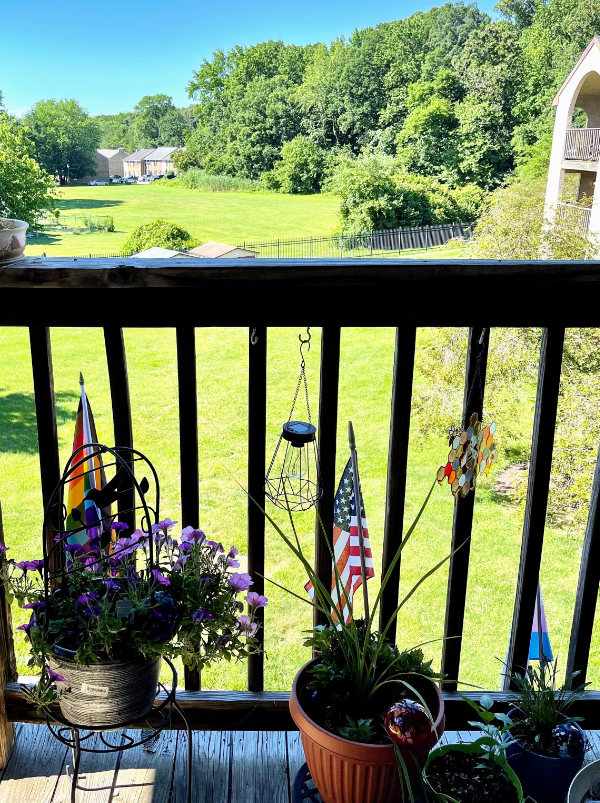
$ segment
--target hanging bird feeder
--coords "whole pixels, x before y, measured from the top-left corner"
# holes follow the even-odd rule
[[[299,334],[301,363],[300,373],[293,402],[287,422],[283,424],[282,431],[270,464],[265,481],[265,494],[276,507],[292,511],[303,511],[313,508],[323,493],[320,485],[318,449],[316,437],[316,427],[312,424],[303,351],[305,347],[310,351],[310,327],[307,327],[307,338]],[[305,420],[300,420],[294,413],[300,390],[303,385],[306,404],[306,413]]]

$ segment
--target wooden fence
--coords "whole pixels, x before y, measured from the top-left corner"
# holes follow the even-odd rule
[[[325,538],[331,539],[334,496],[341,326],[388,326],[396,329],[382,574],[388,567],[402,533],[416,332],[418,326],[470,326],[464,386],[470,387],[477,368],[482,377],[464,411],[482,413],[490,327],[538,326],[543,328],[528,487],[508,661],[509,668],[526,666],[543,546],[565,327],[600,326],[600,264],[596,262],[516,262],[375,260],[87,260],[30,258],[0,270],[0,326],[29,326],[42,491],[45,503],[59,478],[59,458],[49,326],[103,326],[116,443],[132,445],[132,426],[123,327],[175,327],[178,363],[182,520],[199,525],[197,386],[195,372],[195,326],[240,326],[248,329],[248,490],[259,503],[264,497],[268,326],[290,326],[290,304],[273,304],[273,298],[293,299],[297,293],[304,301],[302,323],[322,327],[321,374],[318,420],[323,491],[318,511],[326,534],[316,529],[315,566],[324,584],[330,580],[331,566]],[[263,691],[263,656],[255,655],[248,660],[248,690],[236,692],[198,691],[199,677],[186,673],[186,689],[177,694],[194,727],[218,729],[293,729],[284,692]],[[578,668],[585,679],[600,578],[600,467],[596,469],[572,625],[567,671]],[[450,678],[459,678],[474,501],[472,493],[454,509],[452,548],[462,545],[450,561],[446,608],[442,670]],[[0,723],[6,730],[13,721],[40,721],[15,680],[10,611],[4,599],[0,608],[0,679],[6,685]],[[248,570],[255,578],[254,590],[261,593],[265,556],[265,520],[258,507],[248,502]],[[445,691],[448,728],[464,727],[471,714],[453,687]],[[600,693],[590,691],[574,713],[585,715],[588,728],[600,728]],[[381,616],[385,619],[398,603],[399,565],[383,594]],[[448,299],[487,299],[486,303],[465,303],[459,311]],[[512,692],[492,694],[508,705]],[[161,306],[160,321],[148,312]],[[544,288],[544,303],[539,303],[540,287]]]

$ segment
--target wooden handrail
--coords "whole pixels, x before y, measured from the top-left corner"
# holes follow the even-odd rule
[[[598,161],[600,157],[600,128],[569,128],[566,132],[564,155],[564,160],[594,161]]]

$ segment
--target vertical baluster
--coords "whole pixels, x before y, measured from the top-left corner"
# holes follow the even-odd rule
[[[5,767],[12,749],[14,738],[14,728],[12,723],[7,720],[4,702],[4,687],[7,682],[17,680],[17,675],[12,626],[11,608],[7,600],[6,588],[0,584],[0,769]],[[2,511],[0,505],[0,542],[5,542],[2,519]],[[6,560],[5,556],[0,556],[0,564]]]
[[[262,510],[265,504],[264,480],[265,475],[266,401],[267,329],[265,325],[250,328],[249,353],[248,410],[248,570],[254,581],[253,590],[260,594],[264,594],[265,531],[265,519]],[[262,651],[258,654],[250,656],[248,662],[248,687],[250,691],[262,691],[264,687],[264,657]],[[259,628],[257,635],[260,647],[264,646],[264,609],[258,608],[255,613]]]
[[[42,497],[44,511],[60,478],[60,468],[55,403],[50,333],[48,328],[40,326],[33,326],[29,328],[37,428]],[[60,568],[56,563],[60,558],[54,547],[54,534],[49,527],[45,534],[48,553],[53,556],[53,562],[49,569],[53,572]],[[62,504],[62,499],[55,500],[58,505]]]
[[[322,330],[319,418],[318,430],[322,496],[317,506],[317,515],[315,538],[315,567],[317,575],[326,588],[330,588],[332,566],[330,548],[332,548],[333,530],[333,510],[336,478],[335,473],[338,400],[340,345],[340,326],[325,325]],[[321,614],[315,612],[314,625],[325,624],[327,619]]]
[[[576,670],[580,673],[575,680],[575,686],[585,681],[592,637],[595,613],[600,583],[600,453],[599,451],[595,472],[580,569],[566,670],[567,676]]]
[[[183,526],[199,527],[199,488],[197,395],[195,332],[193,324],[176,327],[179,413],[181,491],[181,518]],[[185,690],[199,690],[201,683],[200,672],[184,667]]]
[[[394,363],[391,408],[384,536],[381,577],[384,577],[402,541],[409,437],[416,334],[416,327],[397,327]],[[386,625],[398,604],[400,565],[400,560],[393,571],[381,598],[380,619],[380,629]],[[396,621],[387,632],[390,641],[395,642]]]
[[[123,331],[119,326],[104,327],[105,349],[106,353],[111,395],[114,435],[114,442],[116,446],[132,448],[133,442],[129,384]],[[135,513],[133,509],[135,505],[135,493],[132,487],[119,495],[118,504],[118,512],[119,520],[128,524],[130,529],[134,529],[136,524]],[[129,460],[129,466],[133,471],[133,461]]]
[[[526,667],[539,578],[551,470],[552,456],[560,382],[564,333],[564,328],[543,329],[535,412],[533,428],[531,455],[520,561],[507,666],[508,675],[514,670],[521,671]]]
[[[442,657],[442,671],[451,681],[443,687],[454,691],[459,674],[470,554],[470,544],[475,496],[475,492],[471,492],[465,497],[460,497],[455,505],[453,522],[452,545],[453,554],[449,562],[449,572]],[[467,426],[470,415],[476,412],[481,421],[483,416],[483,403],[489,341],[489,330],[478,327],[470,329],[463,406],[463,421]]]

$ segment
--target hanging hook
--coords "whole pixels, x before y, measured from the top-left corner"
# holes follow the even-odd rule
[[[307,337],[303,338],[302,334],[299,334],[298,336],[300,343],[300,351],[302,355],[304,344],[308,344],[307,351],[310,351],[310,343],[311,339],[310,326],[307,326]]]
[[[258,338],[256,334],[256,327],[254,327],[250,335],[250,341],[251,345],[256,345],[258,341]]]
[[[479,340],[479,344],[480,346],[483,345],[484,340],[487,330],[487,328],[482,328],[481,334]]]

